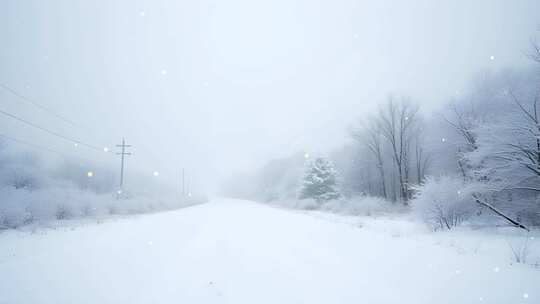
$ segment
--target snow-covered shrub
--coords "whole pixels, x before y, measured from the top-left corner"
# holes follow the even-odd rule
[[[530,242],[529,244],[530,239],[529,235],[526,235],[523,239],[519,239],[517,240],[517,244],[513,244],[512,242],[508,241],[508,244],[512,253],[512,257],[514,262],[519,263],[527,263],[527,259],[529,255],[530,251],[529,253],[530,247],[529,249]]]
[[[43,165],[36,156],[26,152],[13,151],[4,147],[0,147],[0,185],[9,186],[18,189],[35,189],[45,185],[49,182],[49,178],[45,176],[41,170],[35,170]]]
[[[412,202],[413,211],[435,230],[442,229],[451,229],[459,225],[468,219],[478,209],[472,197],[473,193],[478,190],[477,185],[465,185],[462,179],[448,176],[443,176],[438,178],[428,177],[424,184],[415,188],[416,194]]]
[[[316,210],[328,212],[345,215],[364,216],[375,216],[392,214],[405,213],[408,209],[404,207],[400,204],[396,204],[378,197],[359,196],[348,199],[343,197],[337,199],[324,202],[319,202],[313,199],[285,199],[269,202],[270,204],[282,207],[303,210]]]
[[[205,197],[192,197],[183,199],[167,196],[148,196],[138,195],[119,199],[113,194],[100,194],[71,187],[52,187],[34,190],[24,189],[16,189],[12,187],[0,188],[0,195],[2,199],[0,203],[0,229],[15,228],[26,224],[95,216],[105,216],[111,214],[130,214],[156,212],[163,210],[169,210],[205,202]]]
[[[0,140],[0,229],[14,228],[27,224],[93,216],[102,216],[112,214],[128,214],[152,212],[177,208],[206,201],[205,197],[188,197],[181,199],[176,196],[169,186],[160,184],[153,179],[135,174],[130,177],[129,188],[124,189],[124,195],[117,200],[117,183],[111,170],[91,163],[82,163],[68,159],[49,159],[25,150],[15,149]],[[88,168],[92,168],[94,174],[90,180],[87,174]]]
[[[330,211],[336,213],[350,215],[360,215],[369,216],[405,212],[403,205],[399,204],[395,204],[389,201],[379,197],[363,196],[359,196],[348,199],[344,199],[334,200],[327,202],[321,206],[321,210]]]

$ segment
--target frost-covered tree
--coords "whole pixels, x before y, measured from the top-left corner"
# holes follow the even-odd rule
[[[474,174],[478,180],[483,180],[490,185],[490,191],[482,194],[495,205],[517,218],[536,225],[540,223],[540,206],[539,199],[540,189],[538,185],[540,181],[540,118],[538,108],[540,97],[540,90],[536,86],[535,75],[528,75],[526,80],[520,79],[520,87],[511,87],[503,91],[508,103],[512,107],[501,113],[489,123],[485,123],[476,128],[475,132],[478,134],[477,149],[465,155],[469,162],[475,165]]]
[[[457,163],[459,171],[464,180],[471,180],[471,164],[467,162],[466,154],[477,149],[477,135],[474,129],[480,125],[480,116],[476,111],[474,105],[467,103],[459,107],[455,103],[451,103],[451,114],[455,118],[449,118],[443,115],[444,120],[452,127],[454,131],[458,133],[463,142],[457,144]]]
[[[320,157],[308,163],[303,180],[302,186],[300,190],[299,197],[301,199],[313,199],[319,203],[339,198],[340,195],[337,189],[336,176],[336,172],[331,161]]]

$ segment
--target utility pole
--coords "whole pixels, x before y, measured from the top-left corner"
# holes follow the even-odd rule
[[[182,178],[182,196],[185,197],[185,170],[186,169],[182,168],[182,174],[181,172]]]
[[[187,182],[187,192],[186,192],[188,197],[191,197],[191,182],[192,178],[193,177],[189,176]]]
[[[116,146],[121,148],[121,152],[116,153],[117,155],[121,155],[121,159],[120,178],[120,190],[121,192],[123,188],[124,174],[124,164],[125,156],[127,155],[131,155],[131,153],[130,152],[126,152],[126,148],[131,147],[131,145],[126,145],[125,142],[124,138],[122,138],[122,144],[120,145],[116,145]]]

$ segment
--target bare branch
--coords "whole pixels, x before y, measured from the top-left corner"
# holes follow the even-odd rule
[[[473,194],[473,199],[474,197],[475,202],[482,206],[486,207],[495,213],[509,222],[514,226],[523,229],[530,232],[529,228],[505,215],[505,214],[500,211],[486,201],[484,201],[480,200],[479,196],[475,194]]]

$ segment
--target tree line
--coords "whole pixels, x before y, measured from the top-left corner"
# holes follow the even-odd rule
[[[438,209],[440,213],[449,213],[441,217],[451,217],[476,204],[476,209],[464,213],[469,214],[490,209],[518,225],[522,222],[540,226],[540,121],[538,105],[540,101],[540,47],[534,41],[528,56],[532,63],[530,67],[484,74],[474,82],[469,92],[454,97],[442,111],[426,115],[412,99],[403,97],[389,97],[376,113],[362,119],[350,128],[350,136],[356,143],[333,154],[338,169],[342,174],[341,180],[343,192],[351,196],[361,194],[381,197],[407,206],[411,203],[421,205],[424,213],[433,213],[433,209]],[[424,203],[422,195],[430,191],[426,187],[436,187],[444,201],[435,197]],[[446,187],[439,185],[444,180],[447,184],[457,180],[460,187]],[[458,206],[463,199],[471,202],[460,210]],[[442,191],[454,191],[454,199],[444,195]],[[462,215],[460,220],[453,219],[454,226],[468,217]],[[459,198],[463,193],[468,193],[467,198]],[[452,225],[440,224],[447,228]]]
[[[350,143],[329,153],[327,160],[307,159],[302,152],[286,158],[273,160],[251,174],[231,179],[225,187],[228,195],[266,201],[284,201],[312,197],[322,205],[326,199],[321,189],[327,188],[327,196],[354,204],[356,197],[377,197],[417,213],[435,229],[450,229],[464,222],[477,219],[502,222],[523,228],[540,225],[540,114],[538,109],[540,100],[540,46],[533,41],[528,56],[531,64],[526,67],[483,73],[470,82],[470,89],[455,95],[439,111],[427,112],[411,97],[389,96],[376,111],[369,113],[350,125],[348,135]],[[315,197],[306,193],[317,193]]]

